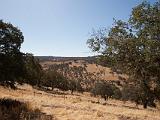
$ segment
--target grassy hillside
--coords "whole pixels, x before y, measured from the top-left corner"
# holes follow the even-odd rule
[[[7,89],[3,87],[0,87],[0,98],[10,98],[18,100],[25,102],[29,102],[33,109],[34,108],[39,108],[40,110],[48,115],[52,115],[55,120],[107,120],[160,120],[160,114],[158,110],[153,108],[143,109],[142,106],[138,106],[138,109],[134,103],[128,102],[125,103],[121,101],[113,100],[109,100],[106,102],[99,98],[92,97],[87,93],[82,94],[76,93],[72,95],[68,92],[54,91],[54,94],[45,92],[43,91],[37,90],[28,85],[18,86],[19,89],[14,91],[14,90]]]
[[[88,72],[95,73],[100,73],[99,76],[101,79],[106,80],[116,81],[119,80],[119,76],[121,76],[121,75],[114,73],[110,68],[101,66],[102,65],[97,65],[95,61],[95,58],[89,57],[80,58],[78,57],[59,57],[61,58],[57,57],[38,57],[40,60],[40,64],[42,65],[43,69],[48,69],[49,67],[50,66],[55,64],[59,64],[68,63],[71,65],[69,66],[83,66],[85,65]]]

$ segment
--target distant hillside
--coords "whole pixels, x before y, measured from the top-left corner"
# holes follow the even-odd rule
[[[40,64],[41,64],[43,69],[45,70],[52,66],[52,65],[56,64],[60,64],[69,63],[71,67],[76,66],[86,66],[87,71],[91,73],[98,74],[99,74],[99,77],[103,80],[115,81],[119,81],[119,77],[124,77],[124,75],[121,75],[116,73],[111,70],[111,68],[100,66],[102,65],[96,64],[96,56],[88,57],[64,57],[48,56],[38,56],[36,57],[40,60]],[[123,81],[122,79],[121,82]]]
[[[37,57],[40,61],[41,62],[48,61],[61,62],[69,61],[73,60],[71,61],[75,60],[73,61],[82,60],[89,62],[87,63],[92,63],[96,61],[96,56],[82,57],[65,57],[51,56],[34,56]]]

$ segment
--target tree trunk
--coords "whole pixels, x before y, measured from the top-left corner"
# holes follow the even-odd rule
[[[148,101],[145,101],[143,104],[143,108],[146,109],[148,105]]]
[[[54,88],[53,86],[53,82],[52,84],[52,92]]]
[[[108,99],[106,98],[108,97],[104,96],[105,101]]]
[[[73,96],[73,91],[74,91],[72,88],[71,93]]]

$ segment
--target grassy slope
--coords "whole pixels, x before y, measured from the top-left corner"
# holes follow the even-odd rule
[[[106,105],[98,104],[92,102],[99,100],[97,99],[99,98],[90,97],[90,95],[86,93],[85,94],[81,94],[71,95],[67,92],[66,95],[52,94],[41,91],[34,89],[30,86],[24,85],[25,86],[20,86],[18,90],[14,91],[15,90],[11,90],[1,87],[0,88],[0,97],[3,98],[3,97],[16,99],[22,101],[28,102],[31,103],[32,107],[39,108],[44,112],[50,115],[53,115],[56,119],[61,120],[160,120],[160,111],[159,111],[155,109],[149,109],[145,110],[140,106],[139,105],[139,109],[136,109],[134,104],[128,102],[124,104],[123,102],[114,100],[109,100]]]
[[[72,60],[64,62],[67,63],[71,62],[72,63],[71,66],[81,66],[85,63],[87,66],[87,68],[85,68],[89,71],[87,72],[96,73],[101,73],[100,78],[106,80],[117,80],[119,79],[117,74],[113,73],[111,69],[106,67],[103,67],[99,65],[94,64],[90,64],[82,60],[77,60],[79,61],[75,62]],[[45,69],[49,68],[47,67],[54,64],[62,64],[63,62],[48,61],[43,61],[45,62],[41,62],[42,67]],[[99,71],[103,71],[105,73],[103,73]]]

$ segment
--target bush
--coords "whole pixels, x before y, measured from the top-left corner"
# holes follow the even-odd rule
[[[98,82],[96,83],[95,84],[95,85],[91,91],[91,93],[95,96],[99,95],[106,100],[113,95],[113,92],[111,87],[108,83],[102,82]]]
[[[81,85],[80,81],[76,80],[68,80],[69,85],[68,83],[68,89],[71,90],[71,94],[73,94],[74,91],[77,91],[83,93],[83,89]]]
[[[100,96],[106,100],[109,98],[120,99],[121,99],[122,96],[121,91],[116,85],[102,81],[97,81],[99,82],[96,82],[94,86],[91,90],[91,94],[94,96],[100,95]]]
[[[33,110],[30,108],[29,108],[28,104],[15,100],[9,99],[0,99],[0,120],[25,120],[23,119],[28,120],[29,116],[31,120],[42,120],[37,118],[40,118],[40,116],[45,115],[41,113],[39,109]],[[51,118],[46,120],[50,120],[53,118],[49,117]]]
[[[113,84],[111,84],[111,88],[113,92],[112,98],[117,99],[121,99],[122,98],[122,94],[120,88]]]
[[[44,74],[43,77],[41,81],[41,88],[42,86],[47,87],[51,87],[53,91],[54,88],[56,88],[60,89],[64,91],[69,90],[68,85],[69,87],[69,82],[67,78],[63,76],[64,75],[60,73],[55,70],[49,69],[45,71],[44,70]]]
[[[138,86],[130,85],[125,85],[124,87],[123,85],[122,94],[122,100],[126,101],[129,100],[135,102],[138,106],[138,104],[142,104],[145,109],[147,106],[156,107],[156,104],[153,102],[155,102],[155,98],[154,94],[150,94],[153,92],[152,91],[148,92],[143,90],[140,86],[136,85]],[[147,96],[146,94],[147,92]]]

